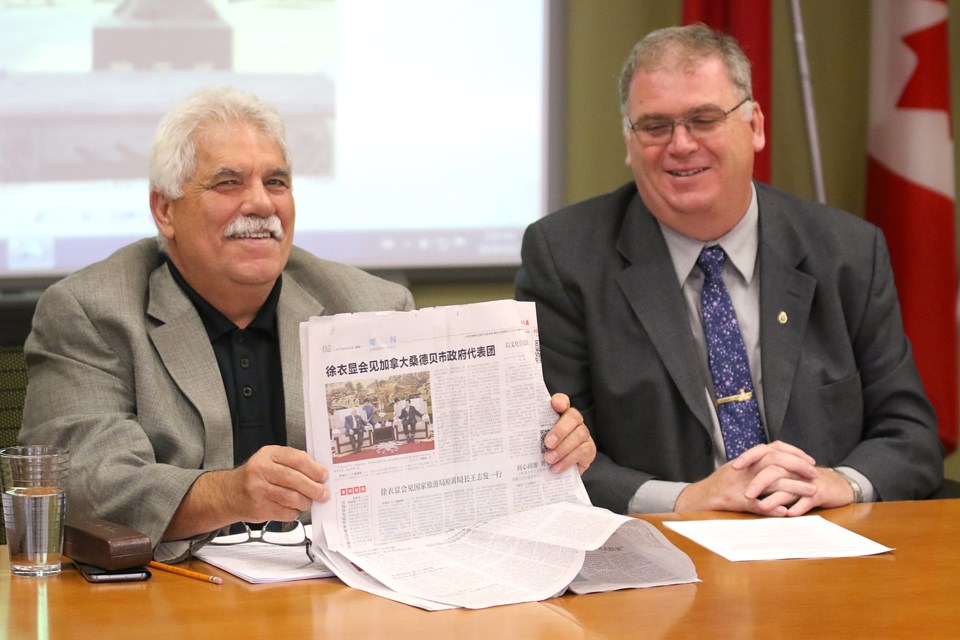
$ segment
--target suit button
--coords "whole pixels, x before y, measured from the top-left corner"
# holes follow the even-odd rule
[[[244,386],[242,390],[242,393],[243,397],[248,398],[252,397],[253,393],[253,389],[249,386]]]

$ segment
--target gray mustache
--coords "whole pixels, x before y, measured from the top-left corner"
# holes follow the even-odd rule
[[[283,231],[280,218],[275,214],[265,218],[253,215],[241,216],[233,220],[224,231],[224,237],[240,237],[252,234],[267,232],[275,239],[281,240],[283,236]]]

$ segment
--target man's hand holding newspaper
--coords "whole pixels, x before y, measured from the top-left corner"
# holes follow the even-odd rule
[[[648,523],[592,507],[579,476],[596,452],[580,416],[563,394],[550,398],[542,379],[534,304],[502,301],[408,312],[367,313],[313,318],[300,326],[308,453],[328,468],[331,500],[313,506],[314,550],[343,581],[356,588],[431,610],[455,607],[477,608],[544,599],[566,591],[587,592],[697,581],[693,563]]]

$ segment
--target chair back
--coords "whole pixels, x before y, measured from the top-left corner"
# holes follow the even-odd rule
[[[28,378],[23,346],[30,329],[35,302],[33,299],[17,299],[12,302],[4,300],[0,307],[0,448],[16,445],[21,422]],[[0,525],[0,544],[5,544],[5,529]],[[2,510],[0,510],[0,522],[2,522]]]
[[[11,446],[15,445],[21,422],[27,383],[27,371],[22,346],[0,346],[0,448]]]

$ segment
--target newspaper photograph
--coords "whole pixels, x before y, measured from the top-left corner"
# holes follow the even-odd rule
[[[588,552],[594,553],[625,523],[648,524],[592,507],[576,468],[557,475],[543,459],[543,439],[557,419],[541,373],[535,306],[529,302],[502,301],[401,312],[363,313],[311,318],[300,326],[308,452],[330,470],[331,501],[313,506],[314,550],[348,584],[360,588],[429,609],[452,606],[476,608],[543,599],[562,592],[577,578],[584,588],[646,586],[615,576],[596,575],[603,562],[592,562],[593,577],[580,576]],[[689,559],[664,539],[655,545],[676,583],[697,579]],[[620,543],[618,554],[637,546]],[[661,553],[671,548],[679,557]]]

